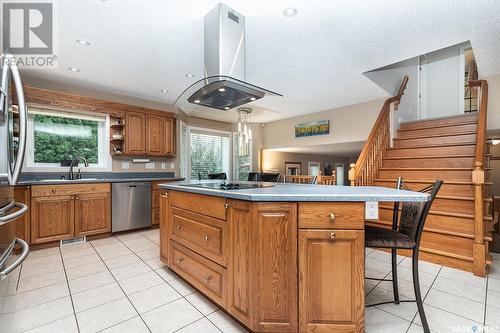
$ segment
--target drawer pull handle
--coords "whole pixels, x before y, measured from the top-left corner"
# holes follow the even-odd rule
[[[335,239],[336,238],[336,234],[333,232],[331,233],[330,234],[330,239]]]
[[[179,225],[178,223],[176,226],[176,229],[180,229],[181,227],[180,223]]]
[[[182,258],[177,258],[176,261],[179,265],[181,263],[185,260]]]
[[[56,193],[56,189],[52,189],[51,191],[52,193]]]
[[[230,206],[229,203],[225,203],[224,206],[227,210]]]
[[[92,190],[95,191],[95,187],[92,187]]]
[[[79,198],[80,197],[76,196],[76,200],[79,200]]]
[[[208,284],[210,282],[211,278],[209,275],[208,277],[205,277],[204,279],[206,284],[207,283]]]
[[[163,198],[167,198],[168,196],[168,194],[163,194],[161,195]]]
[[[204,236],[204,240],[207,241],[211,238],[208,236]]]
[[[332,213],[329,215],[330,221],[334,222],[332,221],[335,221],[336,217],[337,216],[333,213]]]

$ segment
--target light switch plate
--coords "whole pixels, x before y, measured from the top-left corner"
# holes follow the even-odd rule
[[[365,202],[365,219],[374,220],[379,218],[379,215],[378,202]]]
[[[161,164],[161,169],[166,169],[166,164],[167,163],[163,162]]]
[[[170,163],[170,169],[174,169],[175,168],[175,164],[174,163]]]
[[[146,169],[154,169],[155,167],[155,163],[153,162],[149,162],[151,163],[146,163],[145,166]]]
[[[129,169],[129,162],[122,162],[121,164],[121,168],[124,169]]]

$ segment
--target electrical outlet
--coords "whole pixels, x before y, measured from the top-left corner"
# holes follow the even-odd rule
[[[149,162],[151,163],[146,163],[145,166],[146,169],[154,169],[155,167],[155,163],[153,162]]]
[[[166,169],[166,164],[167,163],[163,162],[161,164],[161,169]]]
[[[121,164],[121,168],[124,169],[129,169],[129,162],[122,162]]]
[[[365,202],[365,219],[374,220],[378,219],[379,214],[378,203],[379,202]]]
[[[170,163],[170,169],[174,169],[175,168],[175,164],[174,163]]]

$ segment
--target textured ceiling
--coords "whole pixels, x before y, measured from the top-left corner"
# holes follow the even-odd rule
[[[247,81],[281,93],[284,97],[271,97],[252,103],[257,110],[251,121],[265,122],[315,112],[383,97],[385,93],[361,73],[470,39],[478,64],[480,76],[500,73],[500,1],[444,0],[398,1],[382,0],[310,1],[228,0],[224,2],[246,16],[246,69]],[[203,16],[218,2],[210,0],[167,1],[163,0],[73,0],[56,0],[58,70],[25,71],[26,78],[42,79],[165,103],[172,103],[183,90],[203,74]],[[226,121],[236,120],[236,112],[214,111],[194,115],[202,117]],[[298,8],[298,15],[287,19],[281,14],[286,7]],[[92,45],[83,46],[76,43],[76,39],[87,39]],[[68,66],[80,68],[81,72],[75,73],[68,70]],[[194,78],[185,77],[187,73],[195,74]],[[166,89],[169,93],[161,93],[160,89]]]

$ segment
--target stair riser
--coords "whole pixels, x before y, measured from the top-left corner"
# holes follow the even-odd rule
[[[466,234],[471,236],[474,235],[474,220],[471,218],[463,218],[451,216],[447,216],[434,214],[430,213],[427,218],[425,225],[425,228],[440,230],[444,232],[450,232]],[[392,217],[393,211],[392,207],[381,207],[379,211],[379,216],[381,220],[386,221],[392,221]]]
[[[394,140],[394,148],[414,147],[431,146],[436,146],[444,144],[474,144],[476,141],[476,134],[468,134],[466,135],[447,136],[439,137],[434,137],[414,139]]]
[[[455,125],[462,124],[475,121],[477,122],[477,115],[471,115],[469,116],[463,116],[450,118],[440,119],[431,119],[423,121],[419,121],[410,123],[402,123],[399,128],[406,130],[423,128],[436,126],[451,125]]]
[[[447,180],[472,181],[472,170],[441,170],[439,171],[431,170],[381,170],[380,169],[379,174],[376,178],[391,179],[396,179],[399,177],[410,179],[425,180],[429,180],[433,181],[437,179]]]
[[[383,159],[383,167],[389,168],[392,167],[412,167],[421,168],[425,167],[434,168],[468,168],[473,167],[473,157],[446,157],[442,158],[409,158],[393,160],[394,159]]]
[[[455,155],[459,154],[462,155],[474,155],[474,145],[466,145],[462,146],[436,147],[413,148],[405,149],[391,149],[387,151],[387,157],[403,157],[426,156],[432,156]]]
[[[474,189],[473,185],[462,185],[448,184],[445,182],[441,187],[439,193],[441,195],[451,195],[458,196],[473,197]],[[377,186],[381,186],[385,187],[394,188],[395,186],[395,180],[390,182],[388,181],[376,181],[375,184]],[[428,183],[408,183],[407,185],[412,189],[419,190],[431,184]]]
[[[422,236],[422,240],[420,246],[426,248],[455,254],[467,257],[472,258],[473,244],[474,240],[469,238],[465,238],[457,236],[447,235],[424,231]],[[377,225],[377,223],[372,223],[368,222],[367,225]]]
[[[446,127],[427,128],[419,129],[415,129],[407,131],[408,130],[399,130],[397,136],[399,138],[413,138],[433,136],[447,134],[458,134],[466,132],[475,132],[477,129],[477,124],[465,124],[463,125],[458,125]]]

